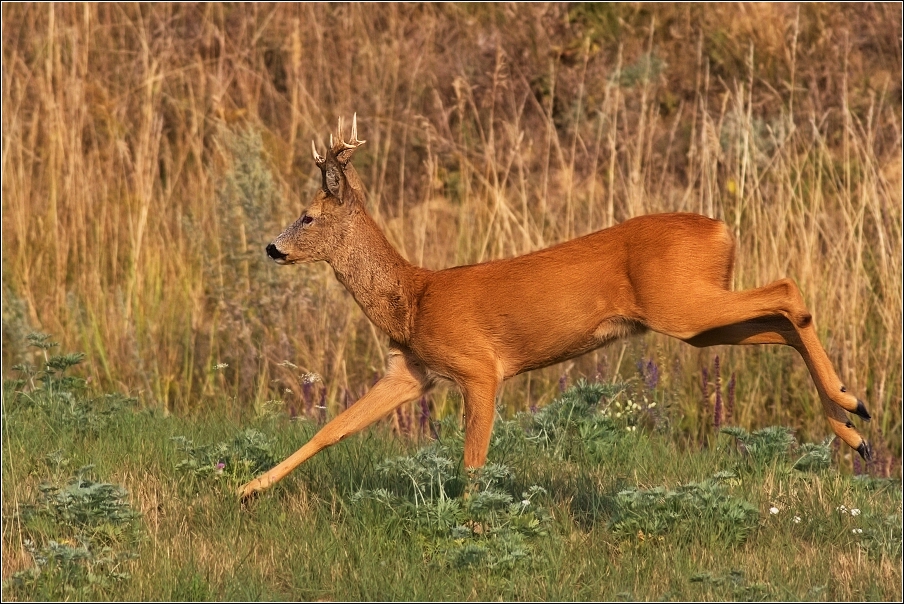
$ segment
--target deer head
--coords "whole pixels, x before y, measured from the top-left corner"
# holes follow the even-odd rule
[[[350,141],[344,141],[342,134],[342,119],[339,118],[336,139],[330,134],[330,144],[324,157],[318,154],[316,147],[312,140],[313,157],[322,174],[322,185],[309,206],[298,219],[265,248],[268,256],[279,264],[292,264],[330,259],[332,251],[342,246],[355,214],[362,210],[364,201],[363,189],[354,168],[349,162],[357,147],[366,142],[357,139],[356,113],[353,119]]]

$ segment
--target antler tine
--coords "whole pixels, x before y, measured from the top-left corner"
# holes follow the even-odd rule
[[[312,139],[312,150],[315,163],[319,166],[321,166],[325,160],[325,158],[319,155],[316,149],[315,143]]]
[[[366,142],[362,140],[358,140],[357,136],[357,132],[356,113],[353,113],[353,122],[352,126],[351,139],[348,143],[356,147]]]

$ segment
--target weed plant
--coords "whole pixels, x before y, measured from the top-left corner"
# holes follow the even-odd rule
[[[34,566],[13,573],[4,583],[4,590],[17,599],[31,600],[86,599],[112,596],[118,583],[129,579],[128,562],[137,557],[136,549],[140,537],[138,520],[140,515],[129,505],[127,492],[121,486],[93,481],[87,477],[90,467],[84,467],[65,485],[41,484],[39,501],[21,506],[19,515],[12,520],[20,527],[21,545],[33,560]]]
[[[471,474],[462,469],[463,431],[452,416],[435,421],[430,432],[407,434],[391,419],[320,453],[255,502],[243,507],[234,499],[236,485],[287,455],[317,430],[320,419],[286,414],[285,406],[265,405],[243,425],[218,412],[185,419],[123,405],[110,412],[87,403],[105,398],[82,381],[65,379],[71,367],[53,358],[80,358],[75,354],[52,355],[49,337],[31,339],[46,363],[5,382],[3,404],[3,596],[5,600],[254,600],[267,599],[418,600],[791,599],[893,600],[901,598],[901,482],[838,469],[828,443],[801,443],[783,427],[750,432],[730,427],[698,443],[681,442],[669,401],[651,406],[643,397],[664,399],[646,381],[618,384],[579,381],[538,411],[497,418],[487,466]],[[75,406],[105,419],[87,421],[103,428],[98,436],[79,430],[63,411]]]
[[[3,368],[33,360],[21,337],[35,329],[56,333],[66,348],[82,350],[95,362],[75,366],[75,374],[106,392],[123,391],[147,408],[185,416],[214,407],[237,418],[273,399],[302,415],[319,406],[330,416],[361,395],[385,367],[385,342],[324,265],[280,269],[265,259],[264,246],[299,214],[321,183],[308,140],[322,144],[339,117],[357,113],[365,144],[354,160],[368,193],[369,211],[406,258],[431,269],[529,252],[646,213],[690,210],[726,220],[738,241],[734,288],[751,288],[788,275],[800,285],[830,359],[849,389],[866,401],[874,418],[865,435],[896,469],[901,452],[902,268],[900,13],[892,4],[722,4],[150,5],[9,3],[3,10],[2,328]],[[817,393],[796,351],[774,347],[737,347],[703,352],[653,334],[509,381],[500,395],[506,417],[551,402],[561,376],[624,382],[634,377],[634,360],[655,361],[659,389],[673,394],[675,428],[691,443],[709,438],[717,394],[734,391],[733,426],[793,426],[805,440],[820,442],[827,432]],[[440,389],[427,403],[436,417],[461,413],[456,394]],[[718,355],[725,384],[701,388],[700,374]]]

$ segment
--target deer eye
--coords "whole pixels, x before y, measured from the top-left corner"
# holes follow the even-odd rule
[[[303,226],[305,226],[309,224],[315,220],[310,216],[307,215],[303,216],[301,221]]]

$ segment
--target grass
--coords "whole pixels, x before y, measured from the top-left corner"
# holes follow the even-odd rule
[[[527,252],[643,213],[689,209],[727,220],[738,239],[736,287],[746,289],[787,275],[799,283],[831,359],[849,388],[867,401],[874,420],[865,431],[892,473],[901,463],[902,282],[900,14],[888,5],[380,5],[13,5],[3,6],[3,367],[29,360],[22,337],[35,329],[56,334],[64,345],[89,355],[81,377],[139,400],[140,406],[185,416],[213,406],[237,417],[276,399],[297,410],[325,406],[331,414],[359,396],[383,370],[385,343],[324,265],[280,269],[265,260],[262,248],[298,215],[320,182],[306,140],[322,142],[338,117],[357,112],[365,144],[354,160],[369,194],[370,210],[396,246],[412,261],[434,269]],[[682,394],[680,427],[688,440],[699,441],[710,423],[699,374],[719,357],[725,378],[735,377],[737,424],[755,429],[774,424],[793,426],[815,443],[827,433],[816,392],[796,352],[772,348],[701,351],[652,335],[510,381],[500,395],[507,415],[552,401],[560,377],[628,380],[639,357],[656,360],[664,386]],[[427,404],[437,416],[459,413],[457,394],[440,390]]]
[[[7,4],[3,4],[2,289],[3,439],[3,591],[8,599],[840,599],[900,599],[902,378],[901,13],[891,5],[518,4],[364,5]],[[384,370],[385,343],[324,265],[280,269],[264,259],[263,247],[301,212],[320,183],[306,141],[322,142],[338,118],[357,112],[364,145],[355,157],[375,219],[407,259],[432,269],[520,254],[650,212],[687,210],[722,218],[738,238],[736,288],[754,287],[788,275],[800,285],[830,359],[850,390],[866,400],[874,421],[861,427],[879,457],[868,468],[832,441],[806,367],[794,350],[769,347],[698,349],[653,334],[510,380],[503,386],[491,457],[501,475],[466,503],[460,465],[457,392],[440,389],[382,424],[317,456],[248,510],[233,503],[234,486],[258,468],[295,450],[323,421],[360,396]],[[579,398],[581,378],[599,384],[611,407]],[[81,497],[104,512],[98,526],[78,519]],[[689,511],[703,507],[717,520],[704,527]],[[34,330],[56,334],[63,354],[45,337],[26,339]]]
[[[650,405],[661,393],[645,384],[576,383],[540,410],[496,421],[488,467],[472,478],[461,471],[462,433],[457,421],[430,419],[437,437],[400,434],[388,420],[323,452],[245,508],[235,500],[235,488],[271,459],[281,459],[313,434],[318,422],[267,409],[240,422],[224,414],[201,414],[193,419],[121,405],[111,412],[90,407],[99,397],[55,368],[65,356],[49,353],[33,384],[6,380],[3,399],[3,595],[5,600],[494,600],[898,600],[901,596],[901,486],[898,480],[844,472],[830,443],[799,443],[787,429],[773,427],[753,433],[735,427],[705,443],[682,444],[672,416],[678,410],[666,394],[664,405]],[[64,413],[75,404],[104,424],[100,432],[80,430]]]

